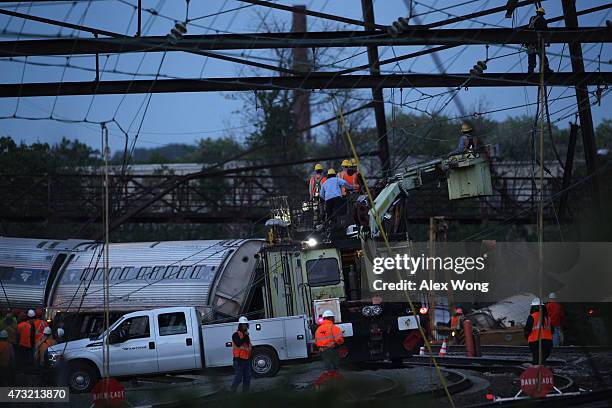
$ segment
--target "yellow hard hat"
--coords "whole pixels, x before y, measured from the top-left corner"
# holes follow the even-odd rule
[[[540,7],[536,9],[536,13],[540,13],[544,15],[545,13],[545,9],[542,7]]]
[[[335,169],[331,168],[330,168],[327,173],[328,176],[332,176],[336,175],[336,173]]]
[[[464,133],[471,132],[473,129],[471,125],[469,123],[465,122],[464,122],[461,127],[461,131]]]
[[[318,164],[315,164],[314,168],[315,172],[317,170],[323,170],[323,166],[321,164],[317,163]]]
[[[358,164],[356,159],[354,157],[353,160],[352,158],[350,162],[351,166],[352,167],[357,167],[357,163]]]
[[[350,161],[346,159],[342,161],[341,166],[344,167],[350,167]]]

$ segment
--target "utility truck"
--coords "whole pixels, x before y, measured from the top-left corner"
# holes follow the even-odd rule
[[[336,320],[351,337],[346,340],[343,355],[349,361],[372,361],[389,360],[397,362],[416,353],[424,342],[419,327],[429,336],[430,322],[441,321],[437,309],[430,310],[427,294],[423,293],[413,299],[414,310],[407,301],[395,302],[370,294],[373,258],[409,252],[409,233],[391,235],[382,233],[381,227],[388,231],[398,230],[392,223],[395,217],[389,216],[395,207],[410,199],[409,194],[425,184],[447,180],[449,200],[470,198],[491,195],[492,191],[488,148],[476,150],[472,150],[408,167],[383,182],[379,188],[373,188],[374,203],[369,204],[365,196],[349,195],[346,214],[338,216],[331,227],[303,226],[309,206],[303,204],[301,209],[273,208],[274,219],[269,224],[274,239],[261,250],[264,267],[263,301],[266,316],[286,316],[304,314],[309,317],[313,331],[326,308],[333,310]],[[389,246],[382,242],[383,234],[389,239]]]
[[[163,373],[175,373],[195,371],[206,368],[231,366],[233,361],[231,337],[237,328],[237,322],[203,325],[200,314],[194,307],[173,307],[133,312],[122,316],[107,330],[96,337],[76,340],[58,344],[49,348],[47,360],[51,368],[66,376],[69,387],[74,392],[87,392],[91,390],[103,373],[107,346],[109,359],[109,375],[115,377],[152,375]],[[304,315],[250,321],[249,333],[253,348],[252,355],[252,371],[255,376],[272,376],[276,374],[282,361],[308,358],[312,337]]]

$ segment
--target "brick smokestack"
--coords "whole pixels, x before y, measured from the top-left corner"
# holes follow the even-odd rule
[[[295,119],[295,124],[297,129],[305,129],[310,127],[311,123],[310,100],[310,92],[299,90],[293,92],[294,101],[293,111]],[[293,48],[293,70],[303,72],[307,72],[311,70],[311,65],[308,59],[308,49],[304,48]],[[307,31],[307,25],[306,14],[294,12],[292,16],[292,32],[302,33]],[[301,132],[301,140],[306,141],[312,141],[312,136],[310,130]],[[306,6],[301,5],[295,7],[301,9],[306,10]]]

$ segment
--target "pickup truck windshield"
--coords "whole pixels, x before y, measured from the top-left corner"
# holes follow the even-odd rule
[[[308,282],[311,287],[331,285],[338,284],[340,281],[338,262],[336,258],[322,258],[314,260],[310,260],[306,262],[306,269],[308,278]]]
[[[110,326],[110,328],[102,332],[96,336],[94,336],[90,337],[90,340],[101,340],[108,332],[113,330],[116,326],[118,322],[115,322],[114,324]]]

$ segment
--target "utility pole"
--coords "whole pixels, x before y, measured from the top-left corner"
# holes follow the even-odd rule
[[[561,189],[562,191],[559,204],[559,216],[562,220],[567,219],[567,205],[569,193],[568,189],[570,187],[573,169],[575,148],[576,146],[577,135],[579,128],[576,124],[570,122],[570,131],[565,163]]]
[[[596,142],[594,133],[593,122],[587,85],[578,84],[575,88],[582,137],[587,171],[587,176],[591,177],[589,183],[593,205],[596,209],[600,209],[600,200],[598,179],[595,174],[597,170],[597,153]],[[581,43],[575,42],[569,42],[569,47],[572,69],[575,74],[581,74],[585,72]],[[562,0],[566,28],[578,29],[578,20],[576,12],[576,0]]]
[[[391,167],[387,129],[382,89],[379,85],[379,87],[372,88],[372,97],[373,101],[379,149],[379,154],[383,176],[387,177],[391,175]],[[380,64],[377,46],[367,46],[368,61],[370,66],[370,74],[374,76],[380,75]],[[374,10],[372,0],[361,0],[364,21],[373,25],[375,24]]]
[[[311,121],[310,100],[310,91],[298,89],[293,91],[294,98],[293,111],[296,129],[301,129],[300,137],[301,141],[308,142],[312,141],[312,134],[310,130]],[[292,67],[294,71],[306,73],[313,69],[308,60],[308,48],[293,48]],[[291,33],[303,33],[307,32],[307,16],[302,12],[294,11],[292,17],[292,24]],[[306,6],[294,6],[298,10],[306,10]]]

